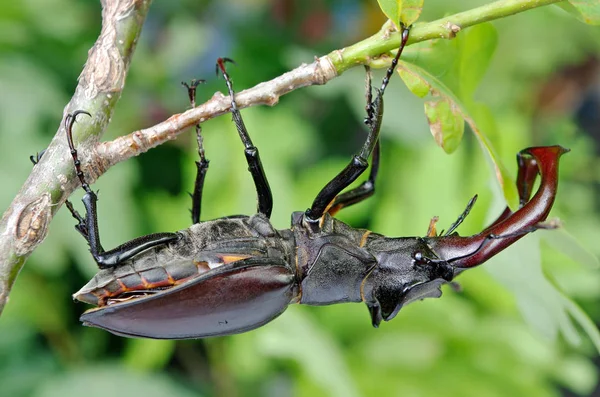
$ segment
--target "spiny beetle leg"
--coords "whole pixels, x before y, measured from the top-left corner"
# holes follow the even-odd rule
[[[232,118],[241,139],[245,147],[245,156],[256,188],[258,199],[258,212],[269,218],[271,214],[273,205],[272,193],[261,162],[258,149],[253,144],[243,121],[235,99],[235,92],[234,92],[231,79],[226,70],[225,65],[226,62],[234,63],[234,61],[228,58],[218,58],[216,66],[217,76],[220,70],[226,82],[231,101],[231,108]]]
[[[448,236],[457,229],[460,225],[466,218],[470,212],[476,201],[478,197],[478,195],[476,195],[471,198],[463,212],[459,217],[450,227],[447,232],[444,233],[443,231],[439,234],[446,236]]]
[[[351,205],[358,203],[372,196],[375,191],[375,183],[378,172],[380,160],[380,140],[378,139],[373,150],[371,162],[371,168],[369,176],[367,180],[357,187],[347,192],[338,195],[330,204],[326,210],[332,217],[340,210]],[[365,84],[366,100],[367,104],[365,108],[367,115],[363,122],[369,127],[373,122],[374,112],[374,107],[372,99],[372,79],[370,67],[366,65],[365,68],[366,73]]]
[[[116,266],[120,263],[149,248],[179,239],[179,235],[175,233],[159,233],[141,237],[130,241],[110,251],[105,251],[100,242],[97,219],[97,196],[90,188],[81,169],[81,164],[76,150],[73,143],[72,132],[73,125],[76,121],[76,117],[80,114],[86,114],[91,117],[90,113],[80,110],[68,115],[65,120],[65,125],[68,144],[70,149],[77,175],[86,193],[82,200],[86,209],[85,219],[82,225],[82,219],[73,209],[72,214],[80,221],[76,228],[86,239],[90,247],[90,251],[95,260],[100,268],[104,268]]]
[[[307,210],[304,217],[307,222],[314,224],[318,223],[320,219],[331,206],[332,202],[340,192],[346,188],[360,176],[368,168],[368,159],[377,144],[380,130],[383,113],[383,95],[396,66],[399,58],[408,40],[409,29],[403,26],[402,29],[402,41],[397,53],[386,73],[380,89],[378,90],[376,98],[372,102],[372,114],[371,121],[368,123],[369,131],[367,138],[359,154],[354,155],[350,163],[319,192],[310,209]]]
[[[370,125],[372,121],[374,112],[373,108],[372,89],[372,75],[370,66],[365,65],[365,95],[366,103],[365,110],[367,115],[363,122],[367,125]]]
[[[195,127],[196,137],[200,162],[196,161],[197,172],[194,186],[194,190],[192,194],[192,221],[194,225],[200,222],[202,197],[204,183],[207,171],[209,166],[209,162],[206,158],[203,143],[202,130],[200,124],[196,124]],[[192,108],[195,108],[196,90],[198,85],[206,81],[193,79],[190,83],[182,82],[182,85],[187,89],[190,102]]]

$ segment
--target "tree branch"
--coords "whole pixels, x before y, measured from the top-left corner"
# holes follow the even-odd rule
[[[176,115],[152,127],[134,132],[109,142],[97,143],[108,122],[121,93],[131,58],[151,0],[103,0],[103,26],[100,36],[92,49],[73,98],[65,108],[64,115],[80,108],[93,114],[91,120],[81,117],[77,124],[77,143],[88,179],[91,183],[111,166],[170,140],[187,128],[228,112],[230,108],[230,100],[218,92],[209,101],[195,108]],[[0,220],[0,313],[5,305],[11,288],[25,260],[46,235],[48,225],[56,211],[76,187],[72,163],[61,126],[40,162],[34,169],[22,188]],[[326,83],[354,66],[370,63],[373,58],[383,56],[400,45],[400,36],[390,23],[386,23],[378,33],[360,42],[317,59],[311,65],[303,65],[278,77],[237,94],[236,99],[240,108],[264,104],[272,106],[278,102],[280,96],[302,87]],[[416,25],[412,28],[409,44],[440,38],[453,39],[460,30],[470,26],[553,3],[559,0],[503,0],[431,22]]]
[[[376,34],[358,43],[340,50],[336,50],[325,56],[318,58],[310,65],[303,64],[297,68],[278,77],[236,94],[236,101],[239,108],[265,104],[271,106],[277,104],[281,96],[302,87],[325,84],[345,71],[356,66],[370,63],[373,58],[381,56],[400,46],[401,37],[389,21]],[[137,155],[176,137],[182,131],[194,125],[226,113],[230,111],[230,100],[218,91],[209,101],[183,113],[174,115],[162,122],[146,129],[139,130],[111,141],[99,144],[97,148],[99,158],[97,168],[104,169],[129,158]],[[415,25],[411,30],[408,44],[440,38],[453,39],[461,29],[560,1],[561,0],[502,0],[431,22]]]
[[[64,109],[63,118],[68,113],[78,109],[85,109],[93,115],[92,119],[85,120],[86,128],[78,130],[78,144],[85,148],[82,153],[86,159],[88,149],[101,135],[107,125],[124,86],[126,74],[150,4],[151,0],[102,0],[102,16],[103,22],[101,32],[96,42],[89,52],[89,57],[79,78],[79,83],[71,100]],[[64,129],[61,124],[56,134],[38,165],[36,166],[0,221],[0,314],[4,307],[15,279],[27,257],[45,238],[50,221],[55,213],[74,188],[72,164],[64,135]]]

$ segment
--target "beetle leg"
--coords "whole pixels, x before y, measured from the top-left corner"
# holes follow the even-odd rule
[[[367,180],[357,187],[339,195],[330,203],[326,210],[332,217],[341,209],[360,202],[372,196],[375,191],[375,182],[378,172],[380,160],[380,142],[378,138],[371,156],[371,168],[369,176]],[[366,98],[367,104],[365,108],[367,115],[363,122],[368,126],[372,125],[374,114],[374,107],[372,97],[371,70],[369,66],[365,66],[366,74],[365,84],[366,90]]]
[[[81,217],[71,206],[70,210],[73,215],[79,222],[76,228],[88,242],[92,255],[100,268],[104,268],[116,266],[120,263],[149,248],[179,239],[179,235],[175,233],[161,233],[153,234],[137,238],[109,251],[105,251],[100,242],[97,218],[97,196],[90,188],[81,169],[81,164],[76,150],[73,143],[72,132],[72,128],[77,116],[82,113],[92,116],[87,112],[78,110],[71,114],[68,114],[65,120],[65,125],[68,144],[70,149],[77,175],[86,193],[82,200],[86,209],[85,218]]]
[[[383,113],[383,95],[386,88],[398,62],[400,56],[408,40],[409,29],[403,26],[402,29],[402,41],[397,53],[386,73],[380,89],[378,90],[376,98],[372,102],[372,115],[368,124],[369,128],[369,132],[366,140],[359,154],[354,155],[349,164],[320,191],[312,204],[311,208],[305,212],[305,220],[311,223],[317,223],[329,208],[331,203],[341,191],[348,187],[353,182],[368,168],[368,158],[377,146]]]
[[[192,196],[192,221],[194,225],[200,222],[202,195],[205,178],[209,165],[209,161],[206,159],[203,144],[202,130],[200,124],[196,124],[195,129],[198,148],[198,154],[200,158],[200,162],[196,161],[197,173]],[[187,89],[190,102],[192,108],[195,108],[196,89],[199,84],[205,82],[205,80],[198,80],[194,79],[188,84],[182,81],[182,85]]]
[[[439,233],[444,235],[445,236],[449,236],[467,217],[475,203],[478,197],[478,195],[476,195],[471,198],[463,212],[459,217],[450,227],[447,232],[443,233]]]
[[[242,141],[245,147],[245,156],[256,188],[258,199],[258,212],[269,218],[271,214],[273,205],[272,193],[261,162],[258,149],[253,144],[243,121],[234,96],[235,95],[230,77],[227,72],[225,66],[225,62],[234,62],[228,58],[218,58],[217,63],[217,75],[220,70],[226,82],[231,101],[231,108],[232,118]]]

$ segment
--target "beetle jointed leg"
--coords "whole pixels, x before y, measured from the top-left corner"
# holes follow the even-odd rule
[[[255,184],[258,198],[258,213],[264,214],[268,218],[270,217],[273,205],[273,200],[271,191],[259,154],[258,148],[254,146],[248,133],[235,100],[235,92],[234,92],[231,79],[226,70],[225,63],[228,62],[234,63],[230,58],[218,58],[216,67],[217,73],[221,72],[226,82],[231,101],[231,108],[232,118],[245,148],[245,154],[249,169]]]
[[[454,223],[449,227],[448,231],[444,233],[444,231],[440,232],[440,235],[447,236],[451,235],[466,218],[470,212],[476,201],[477,201],[478,195],[474,195],[470,200],[467,205],[465,209]]]
[[[326,212],[333,216],[340,210],[351,205],[358,203],[372,196],[375,192],[375,183],[378,172],[380,160],[380,141],[378,139],[371,155],[371,168],[368,179],[357,187],[346,192],[340,194],[326,207]],[[374,121],[374,108],[372,96],[372,78],[371,71],[369,66],[365,66],[366,75],[365,82],[365,88],[367,105],[365,107],[367,115],[363,122],[370,128]]]
[[[367,138],[360,152],[354,156],[348,165],[321,190],[313,202],[311,208],[305,212],[305,220],[311,224],[317,224],[321,218],[332,206],[332,201],[336,205],[335,200],[338,195],[361,175],[368,168],[368,160],[378,143],[379,135],[383,114],[383,95],[396,66],[399,58],[408,40],[409,31],[408,28],[402,27],[402,43],[396,55],[387,71],[376,97],[372,102],[372,116],[368,115],[369,122],[367,123],[369,130]],[[347,196],[343,196],[337,204],[348,203],[347,205],[360,201],[369,196],[369,190],[373,190],[373,184],[367,181],[365,188],[358,187],[353,194],[351,190]],[[379,155],[377,157],[377,167],[375,167],[375,177],[377,172]]]
[[[80,114],[86,114],[92,116],[87,112],[79,110],[67,115],[65,121],[65,125],[68,144],[70,149],[77,175],[85,192],[85,194],[82,200],[86,209],[85,218],[81,217],[72,207],[69,208],[72,214],[79,222],[76,228],[88,242],[92,255],[100,268],[104,268],[116,266],[122,262],[149,248],[179,239],[179,235],[175,233],[158,233],[137,238],[119,246],[109,251],[105,251],[100,242],[97,218],[97,196],[90,188],[81,169],[81,165],[77,151],[74,146],[72,135],[72,131],[76,118]]]
[[[206,158],[203,143],[202,130],[200,124],[196,124],[195,127],[196,138],[198,147],[198,154],[200,158],[200,161],[196,161],[197,173],[194,186],[194,190],[192,194],[192,223],[196,224],[200,222],[201,214],[202,195],[206,174],[209,166],[209,162]],[[198,85],[205,82],[205,80],[198,80],[194,79],[188,84],[182,81],[182,85],[187,89],[192,109],[195,107],[196,91]]]

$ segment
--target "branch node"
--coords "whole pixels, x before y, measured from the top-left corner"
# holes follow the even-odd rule
[[[46,236],[52,216],[51,212],[52,206],[50,193],[47,192],[42,194],[39,198],[27,204],[18,216],[15,229],[15,254],[20,255],[30,252],[43,241]]]
[[[444,27],[447,31],[447,35],[446,38],[451,39],[455,38],[457,33],[461,31],[462,27],[460,25],[447,21]]]
[[[317,59],[317,63],[316,74],[315,78],[317,84],[322,85],[334,78],[338,75],[337,69],[329,56],[323,56]]]

